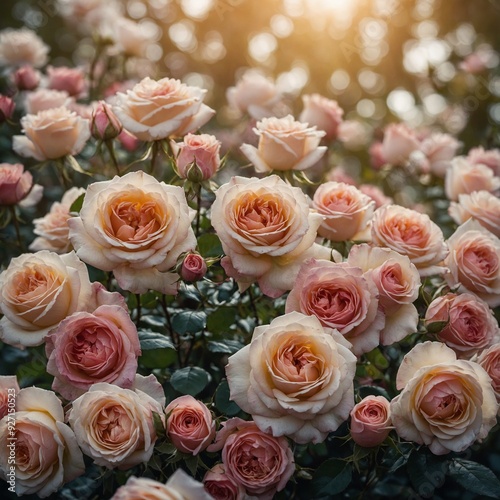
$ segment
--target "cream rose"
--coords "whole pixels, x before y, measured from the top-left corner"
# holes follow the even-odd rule
[[[420,150],[420,142],[414,130],[410,129],[407,125],[401,123],[390,124],[386,127],[381,148],[381,154],[385,160],[385,162],[395,165],[401,165],[406,163],[409,159],[411,153],[417,150]]]
[[[235,401],[243,410],[250,414],[259,428],[276,436],[288,436],[299,444],[323,442],[329,432],[336,430],[347,418],[354,404],[353,393],[353,382],[356,366],[356,358],[350,350],[350,345],[337,331],[324,328],[316,317],[296,312],[291,312],[275,319],[268,325],[257,327],[254,331],[251,343],[230,357],[226,369],[230,392],[230,399]]]
[[[117,386],[106,383],[96,383],[87,392],[74,401],[68,418],[70,426],[74,430],[77,441],[83,452],[92,458],[96,464],[112,469],[116,468],[123,470],[148,461],[151,457],[157,436],[153,424],[153,411],[159,414],[163,412],[162,406],[154,399],[144,392],[140,390],[123,389]]]
[[[500,149],[494,149],[486,150],[480,146],[479,147],[473,148],[468,152],[467,159],[473,164],[481,164],[485,165],[493,170],[494,174],[500,178]]]
[[[319,130],[325,131],[325,135],[326,139],[331,140],[336,139],[338,128],[341,123],[344,112],[337,102],[317,94],[302,95],[303,109],[299,117],[300,121],[316,127]]]
[[[384,396],[375,396],[371,395],[366,397],[354,406],[350,414],[351,418],[350,423],[350,432],[354,442],[363,447],[372,447],[377,446],[385,440],[393,427],[391,426],[390,407],[389,401]]]
[[[262,179],[238,177],[234,177],[216,191],[216,197],[211,209],[211,221],[220,239],[226,256],[222,259],[222,264],[227,274],[238,282],[240,291],[246,290],[256,280],[264,294],[274,298],[291,289],[302,262],[309,257],[329,259],[332,255],[329,250],[315,243],[318,228],[322,220],[322,216],[310,211],[307,198],[302,191],[287,184],[277,176],[273,175]]]
[[[455,232],[447,241],[450,252],[444,263],[450,271],[445,276],[449,286],[461,293],[469,291],[482,299],[491,307],[496,307],[500,305],[500,239],[486,229],[477,221],[470,219],[463,224],[459,226]]]
[[[417,268],[422,278],[436,274],[442,274],[446,272],[443,261],[449,252],[441,230],[438,225],[431,221],[428,215],[397,205],[387,205],[375,210],[371,227],[372,243],[377,246],[389,248],[401,254],[406,255]]]
[[[248,144],[243,144],[240,149],[253,164],[257,172],[268,172],[274,170],[280,171],[297,170],[304,170],[314,165],[326,152],[326,146],[318,146],[325,132],[316,130],[316,127],[309,127],[307,123],[295,121],[293,116],[289,115],[283,118],[265,118],[258,122],[253,130],[255,134],[259,136],[258,148]]]
[[[41,251],[34,254],[23,254],[11,260],[9,266],[0,275],[0,309],[4,316],[0,321],[0,339],[5,343],[16,346],[34,346],[42,344],[47,333],[73,312],[86,309],[92,297],[92,288],[86,267],[73,252],[61,256],[47,251]]]
[[[16,396],[20,390],[20,388],[16,376],[8,376],[0,375],[0,420],[6,415],[14,410],[15,410],[16,400]]]
[[[53,90],[45,88],[41,88],[35,91],[27,93],[25,98],[24,105],[27,114],[34,115],[41,111],[43,111],[54,108],[58,108],[66,106],[71,102],[71,99],[66,91]]]
[[[391,411],[392,421],[399,436],[403,439],[427,445],[433,454],[442,455],[451,452],[463,452],[477,440],[484,439],[495,424],[498,405],[487,372],[477,363],[457,359],[454,351],[441,342],[428,342],[417,345],[405,356],[398,371],[396,382],[398,389],[403,391],[391,401]]]
[[[474,357],[471,361],[474,361],[481,365],[490,377],[492,386],[498,402],[500,403],[500,343],[496,343],[487,349],[482,351],[479,355]],[[500,405],[499,407],[499,413],[500,411]]]
[[[431,173],[439,177],[444,178],[447,170],[451,164],[451,160],[455,157],[457,151],[461,145],[461,143],[449,134],[439,133],[434,133],[422,141],[420,149],[425,156],[427,161],[428,167]]]
[[[139,170],[108,181],[97,182],[88,186],[79,216],[67,220],[70,231],[70,240],[80,258],[92,266],[105,271],[112,271],[121,288],[136,293],[144,293],[149,289],[171,294],[177,293],[179,275],[169,271],[174,268],[181,253],[191,250],[196,246],[196,239],[190,223],[196,213],[188,206],[182,187],[168,185]]]
[[[202,102],[207,91],[196,87],[188,86],[178,80],[166,78],[156,81],[147,77],[125,93],[118,92],[113,106],[113,110],[127,131],[144,141],[151,141],[165,139],[169,137],[179,137],[191,132],[195,132],[211,118],[215,112]]]
[[[6,29],[0,32],[0,64],[8,66],[19,66],[27,64],[36,67],[41,67],[45,65],[49,48],[35,32],[27,28],[17,29]]]
[[[69,155],[76,155],[82,150],[90,136],[89,120],[82,118],[72,111],[65,107],[59,107],[41,111],[34,115],[28,114],[21,119],[22,130],[25,135],[18,135],[13,137],[13,148],[15,152],[24,157],[32,157],[40,161],[51,159],[57,159]]]
[[[316,190],[313,199],[312,208],[325,217],[318,230],[318,235],[335,242],[351,240],[367,240],[371,239],[369,226],[375,207],[375,202],[368,196],[360,192],[356,187],[340,182],[331,181],[321,184]]]
[[[84,473],[85,469],[82,453],[77,444],[74,433],[64,422],[64,412],[61,402],[53,392],[34,387],[19,390],[16,400],[16,412],[12,415],[15,419],[15,475],[14,486],[18,496],[35,494],[42,498],[47,497],[59,490],[63,485]],[[11,463],[9,459],[12,455],[9,418],[5,417],[0,422],[0,477],[6,481],[10,480]]]

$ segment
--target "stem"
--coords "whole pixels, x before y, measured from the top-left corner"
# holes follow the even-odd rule
[[[95,98],[96,83],[95,80],[95,70],[100,57],[102,53],[102,46],[98,43],[95,50],[95,54],[91,62],[89,73],[89,95],[91,101]]]
[[[137,303],[137,309],[136,326],[139,327],[142,311],[141,302],[141,295],[139,294],[135,294]]]
[[[182,362],[180,350],[180,336],[174,330],[172,326],[171,318],[166,303],[166,297],[164,293],[161,297],[160,303],[166,319],[171,338],[176,348],[178,361],[180,367],[182,367]]]
[[[196,205],[197,203],[196,211],[197,209],[196,215],[195,228],[195,232],[197,239],[200,235],[200,230],[201,208],[201,184],[197,184],[196,189]]]
[[[251,286],[250,286],[247,291],[248,291],[249,299],[250,299],[250,303],[255,319],[257,327],[259,324],[259,318],[257,310],[252,291]]]
[[[105,141],[104,141],[114,167],[116,171],[117,175],[120,175],[120,170],[119,166],[114,149],[113,143],[112,140],[107,140]]]
[[[17,240],[19,246],[21,251],[24,252],[24,247],[20,231],[19,223],[15,209],[15,205],[10,205],[9,209],[11,213],[15,229]]]
[[[154,141],[152,145],[151,161],[151,165],[150,172],[153,177],[154,175],[156,165],[156,161],[158,156],[159,149],[159,145],[157,141]]]

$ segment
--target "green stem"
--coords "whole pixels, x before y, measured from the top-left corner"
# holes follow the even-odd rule
[[[151,161],[151,165],[150,172],[152,176],[155,176],[156,161],[157,161],[159,150],[159,145],[157,141],[154,141],[152,145]]]
[[[256,324],[257,327],[259,324],[259,318],[254,298],[252,291],[251,286],[250,286],[247,291],[248,291],[249,298],[250,300],[250,304],[255,318]]]
[[[161,297],[160,303],[166,319],[171,338],[173,342],[176,349],[179,367],[182,367],[182,361],[180,349],[180,337],[178,333],[173,329],[170,314],[166,302],[166,296],[163,294]]]
[[[195,232],[197,239],[200,235],[200,231],[201,211],[201,184],[197,184],[196,187],[196,205],[197,203],[196,210]]]
[[[114,167],[116,171],[117,175],[120,175],[120,170],[119,166],[114,149],[113,142],[112,140],[107,140],[105,141],[104,141]]]
[[[24,247],[20,231],[19,223],[14,205],[9,206],[9,207],[14,225],[18,244],[20,248],[21,252],[24,252]]]

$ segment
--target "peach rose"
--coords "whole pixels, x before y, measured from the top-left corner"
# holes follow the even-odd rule
[[[172,149],[176,158],[175,163],[178,174],[181,178],[198,182],[212,178],[215,175],[221,164],[220,153],[221,144],[214,135],[202,134],[197,135],[191,134],[187,134],[180,143],[171,142]]]
[[[360,149],[368,143],[370,130],[369,125],[357,120],[345,120],[339,124],[337,132],[337,137],[339,141],[343,143],[344,147],[348,149],[355,150]]]
[[[446,272],[443,261],[448,253],[448,249],[445,243],[442,231],[439,226],[432,221],[428,215],[397,205],[385,205],[374,212],[371,229],[372,235],[372,243],[377,246],[389,248],[401,254],[406,255],[417,268],[421,277],[425,277]]]
[[[126,470],[138,464],[147,462],[151,457],[157,436],[153,424],[153,411],[159,414],[163,413],[162,406],[154,399],[140,390],[123,389],[115,385],[104,383],[98,383],[91,386],[89,390],[73,402],[69,417],[69,423],[75,433],[77,441],[83,452],[92,458],[96,464],[112,469]]]
[[[444,276],[451,288],[456,288],[457,293],[469,292],[473,293],[483,300],[491,307],[496,307],[500,305],[500,239],[486,229],[478,222],[473,219],[470,219],[463,224],[459,226],[455,232],[447,241],[450,252],[444,263],[450,271]]]
[[[487,191],[476,191],[469,194],[462,194],[458,195],[458,202],[451,202],[448,211],[453,220],[459,225],[472,218],[479,222],[485,228],[500,238],[500,198]]]
[[[326,139],[331,140],[335,139],[337,135],[337,131],[342,119],[344,112],[337,102],[317,94],[302,95],[303,109],[299,117],[299,121],[314,126],[319,130],[324,130]]]
[[[15,152],[24,157],[32,157],[40,161],[51,159],[57,159],[67,155],[75,155],[81,151],[90,137],[89,121],[80,117],[75,113],[64,107],[41,111],[34,115],[28,114],[21,119],[22,130],[26,136],[17,135],[13,137],[13,147]]]
[[[59,67],[48,66],[47,69],[48,83],[48,87],[52,89],[66,92],[71,96],[78,97],[85,91],[85,79],[84,72],[81,68]]]
[[[167,419],[166,424],[167,435],[177,449],[182,452],[196,455],[205,449],[214,439],[216,430],[214,421],[211,413],[207,406],[190,395],[184,395],[173,400],[165,409]]]
[[[228,358],[226,371],[230,392],[230,399],[234,401],[245,411],[250,414],[259,428],[276,436],[288,436],[299,444],[323,442],[329,432],[335,431],[347,418],[354,404],[353,395],[353,381],[356,365],[356,358],[350,350],[350,345],[337,331],[323,327],[317,318],[297,312],[291,312],[273,320],[269,325],[256,327],[250,344]]]
[[[444,178],[447,170],[461,145],[461,143],[449,134],[441,133],[434,133],[422,141],[420,149],[426,157],[427,163],[431,173],[439,177]]]
[[[116,93],[117,98],[112,108],[125,129],[144,141],[151,141],[165,139],[169,137],[179,137],[197,130],[209,120],[215,112],[202,102],[207,91],[196,87],[188,86],[178,80],[166,78],[156,81],[146,77],[125,94],[121,92]]]
[[[385,195],[381,188],[375,185],[369,184],[362,184],[358,186],[360,192],[370,197],[375,203],[375,209],[385,205],[393,204],[394,200],[390,197]]]
[[[35,32],[27,28],[15,29],[8,28],[0,32],[0,65],[11,66],[21,66],[27,64],[36,67],[41,67],[46,64],[49,48]]]
[[[495,343],[487,349],[482,351],[478,356],[473,357],[471,361],[473,361],[481,365],[490,377],[492,386],[498,402],[500,403],[500,343]]]
[[[308,124],[293,120],[293,116],[289,115],[283,118],[264,118],[258,122],[253,130],[255,134],[259,136],[258,148],[248,144],[243,144],[240,149],[253,164],[257,172],[268,172],[274,170],[282,171],[297,170],[304,170],[314,165],[326,152],[326,146],[319,146],[321,139],[326,132],[316,130],[316,127],[308,127]]]
[[[485,150],[482,146],[473,148],[468,152],[467,159],[470,163],[475,164],[482,164],[488,167],[493,170],[495,176],[500,177],[500,149],[495,149]]]
[[[287,313],[295,311],[316,317],[324,327],[337,330],[351,343],[354,354],[359,355],[370,351],[380,344],[380,333],[384,327],[384,314],[379,310],[378,293],[377,287],[369,275],[364,275],[361,268],[353,266],[346,262],[340,263],[310,259],[304,263],[287,298],[285,309]]]
[[[16,376],[8,376],[0,375],[0,420],[6,415],[11,412],[15,410],[16,404],[16,397],[20,389]]]
[[[355,405],[351,412],[350,431],[352,439],[359,445],[365,447],[372,447],[380,445],[387,437],[392,429],[390,413],[390,403],[385,397],[379,396],[369,395]]]
[[[442,343],[427,341],[414,347],[404,358],[398,371],[396,382],[398,389],[403,391],[391,401],[391,415],[393,424],[400,438],[428,446],[431,452],[437,455],[464,451],[476,441],[484,439],[495,424],[498,406],[488,375],[484,369],[476,363],[457,359],[454,351]]]
[[[273,436],[260,430],[254,422],[243,420],[239,418],[232,418],[223,423],[215,443],[209,447],[209,451],[218,451],[222,448],[222,460],[225,469],[238,484],[244,487],[248,495],[255,495],[262,500],[271,500],[275,494],[283,489],[295,471],[293,453],[286,438]]]
[[[80,196],[85,193],[85,189],[74,187],[65,192],[60,202],[53,203],[49,211],[44,217],[34,219],[33,223],[35,227],[34,232],[38,237],[34,239],[28,248],[33,252],[44,250],[48,250],[60,254],[68,252],[72,249],[71,243],[69,239],[69,228],[67,222],[71,216],[70,212],[70,208],[74,201]]]
[[[318,235],[335,242],[351,240],[370,240],[369,224],[375,208],[375,202],[368,196],[363,194],[355,187],[344,183],[331,181],[321,184],[315,191],[312,204],[313,209],[325,217],[318,230]]]
[[[10,436],[11,424],[7,416],[0,421],[0,477],[14,487],[18,496],[35,494],[43,499],[61,488],[66,483],[83,474],[85,469],[82,453],[77,444],[74,433],[64,422],[64,412],[61,402],[53,392],[34,387],[21,389],[16,397],[15,430],[14,448]],[[15,457],[15,465],[10,461],[13,453]]]
[[[43,188],[38,189],[33,184],[33,178],[30,172],[24,170],[23,164],[16,164],[0,163],[0,204],[5,206],[14,205],[27,200],[31,192],[37,196],[38,202],[41,197]]]
[[[380,333],[380,344],[389,345],[402,339],[418,330],[419,315],[414,303],[418,299],[421,280],[417,269],[407,257],[387,248],[371,247],[366,244],[352,246],[347,262],[352,265],[361,268],[364,273],[368,273],[377,287],[379,294],[379,307],[385,316],[385,324]]]
[[[23,254],[11,260],[8,267],[0,275],[0,309],[4,316],[0,321],[0,339],[5,343],[16,346],[34,346],[42,344],[47,333],[73,312],[85,309],[92,298],[92,289],[85,264],[72,252],[61,256],[47,251],[41,251],[34,254]]]
[[[402,123],[397,124],[393,123],[388,125],[385,129],[381,150],[381,154],[387,163],[395,165],[403,165],[408,161],[412,152],[416,150],[420,150],[420,142],[415,131],[411,129],[406,125]]]
[[[144,293],[149,289],[171,294],[177,293],[179,275],[169,271],[174,268],[180,254],[196,247],[196,239],[190,224],[196,213],[188,206],[183,189],[177,186],[168,185],[141,171],[128,173],[122,177],[115,176],[112,180],[96,182],[88,186],[79,216],[68,220],[70,231],[70,240],[80,258],[92,266],[105,271],[112,271],[121,288],[136,293]]]
[[[264,294],[274,298],[291,289],[302,262],[309,257],[315,257],[329,259],[331,251],[315,243],[318,228],[322,219],[321,215],[310,212],[308,200],[302,191],[287,184],[275,175],[263,179],[234,177],[216,191],[216,197],[211,208],[211,222],[220,239],[225,255],[221,263],[227,274],[238,282],[240,291],[246,290],[256,280]]]
[[[206,491],[216,500],[245,500],[245,490],[242,485],[237,483],[227,472],[223,464],[217,464],[207,471],[203,479],[203,483]]]
[[[448,199],[457,202],[460,194],[469,194],[475,191],[482,191],[497,192],[500,188],[500,177],[495,176],[493,170],[486,165],[470,163],[465,157],[457,157],[452,160],[451,165],[446,171],[445,180],[445,193]]]
[[[27,93],[24,102],[24,106],[27,114],[35,115],[41,111],[43,111],[54,108],[58,108],[66,106],[71,102],[71,99],[66,91],[53,90],[44,88],[41,88],[35,91]]]

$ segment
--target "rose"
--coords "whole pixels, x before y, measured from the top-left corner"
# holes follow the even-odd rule
[[[449,293],[432,301],[427,310],[425,316],[426,323],[431,325],[436,322],[444,322],[445,326],[438,332],[438,339],[455,351],[460,358],[469,358],[474,354],[488,347],[494,343],[500,341],[500,331],[498,323],[488,305],[472,294],[466,293],[459,295]]]
[[[482,164],[487,166],[493,170],[495,176],[500,176],[500,149],[494,149],[486,150],[480,146],[475,148],[470,149],[467,156],[468,161],[473,164]]]
[[[344,183],[349,185],[356,186],[357,182],[346,170],[343,166],[337,165],[331,169],[327,172],[325,177],[325,181],[333,181],[339,183]]]
[[[377,446],[385,440],[391,431],[390,403],[385,397],[379,396],[369,395],[356,404],[351,411],[350,432],[354,442],[363,447],[372,447]]]
[[[7,416],[0,421],[0,477],[6,481],[10,480],[11,467],[15,467],[15,490],[18,496],[35,494],[44,499],[59,490],[63,485],[86,472],[82,454],[76,442],[74,433],[64,422],[64,411],[60,401],[53,392],[34,387],[21,389],[16,397],[15,430],[15,466],[10,459],[11,424]]]
[[[278,176],[274,175],[262,179],[234,177],[216,191],[216,197],[211,209],[211,222],[221,241],[225,256],[222,260],[222,264],[227,274],[238,282],[240,291],[244,291],[252,282],[257,281],[263,293],[274,298],[291,289],[301,264],[307,257],[330,258],[331,251],[315,244],[316,232],[322,220],[321,215],[310,212],[308,201],[301,189],[292,187],[284,182]]]
[[[259,136],[258,149],[249,144],[243,144],[240,148],[243,153],[253,164],[257,172],[266,172],[274,170],[284,171],[293,170],[303,170],[312,166],[324,155],[327,150],[326,146],[318,146],[325,132],[316,130],[316,127],[308,127],[308,124],[296,121],[289,115],[283,118],[264,118],[258,122],[253,130],[255,134]]]
[[[124,17],[118,17],[112,25],[111,37],[114,42],[114,50],[127,56],[133,56],[142,57],[144,54],[148,40],[152,38],[150,34],[144,29],[142,25]]]
[[[451,288],[456,288],[457,293],[469,292],[473,293],[483,300],[491,307],[497,307],[500,303],[500,239],[481,226],[481,224],[473,219],[470,219],[460,226],[447,241],[450,252],[444,263],[450,271],[444,276]]]
[[[372,243],[377,246],[386,247],[408,257],[417,268],[421,277],[425,277],[446,272],[446,268],[443,265],[443,260],[449,252],[445,243],[442,231],[438,225],[431,221],[428,215],[397,205],[386,205],[377,209],[374,213],[371,229],[372,235]]]
[[[104,101],[99,101],[93,111],[90,124],[92,135],[96,139],[104,141],[108,141],[119,136],[123,129],[122,125],[112,110],[111,106]]]
[[[206,491],[216,500],[245,500],[245,490],[242,485],[237,483],[227,472],[223,464],[217,464],[207,471],[203,479],[203,483]]]
[[[420,143],[415,132],[406,125],[402,123],[397,124],[393,123],[388,125],[385,129],[384,134],[381,151],[381,153],[386,162],[395,165],[400,165],[406,163],[409,159],[411,153],[416,150],[420,150]]]
[[[45,65],[49,48],[35,32],[27,28],[17,29],[5,29],[0,32],[0,65],[15,66],[21,66],[25,64],[29,64],[35,67],[41,67]]]
[[[220,155],[220,150],[221,144],[215,136],[206,134],[195,135],[193,134],[187,134],[181,143],[170,142],[175,156],[175,164],[179,177],[190,180],[194,182],[198,182],[212,178],[216,173],[221,164]]]
[[[18,382],[16,376],[6,376],[2,375],[0,378],[0,420],[6,415],[13,412],[15,409],[15,404],[17,395],[20,390]]]
[[[322,184],[315,190],[312,206],[314,210],[325,217],[318,230],[318,234],[323,237],[335,242],[351,240],[370,240],[369,224],[375,207],[375,202],[368,196],[363,194],[355,187],[344,183],[331,181]]]
[[[140,390],[123,389],[115,385],[104,383],[98,383],[91,386],[89,390],[73,402],[72,408],[68,417],[70,425],[75,433],[77,441],[83,452],[92,458],[96,464],[112,469],[116,468],[123,470],[148,461],[151,457],[157,436],[153,424],[153,411],[160,414],[163,412],[161,405],[154,399]]]
[[[139,170],[108,181],[96,182],[88,186],[79,216],[69,219],[70,239],[80,258],[92,266],[105,271],[112,271],[121,288],[136,293],[144,293],[149,289],[171,294],[177,293],[179,275],[168,271],[175,266],[180,255],[196,246],[196,240],[190,223],[196,213],[188,206],[182,187],[168,185]]]
[[[487,372],[477,363],[457,359],[454,351],[442,343],[427,341],[414,347],[404,358],[399,368],[396,380],[397,388],[403,391],[391,401],[391,417],[397,433],[403,439],[427,445],[433,454],[442,455],[451,451],[463,452],[477,440],[484,439],[495,424],[498,406]]]
[[[385,194],[378,186],[370,184],[362,184],[357,187],[360,192],[370,197],[375,203],[375,209],[385,205],[393,203],[393,198],[386,196]]]
[[[204,485],[194,479],[181,469],[177,469],[170,477],[166,484],[144,477],[139,478],[132,476],[128,479],[126,484],[117,489],[111,500],[135,500],[139,499],[156,500],[213,500],[213,497],[205,491]]]
[[[369,273],[379,292],[379,307],[385,316],[385,324],[380,333],[380,344],[389,345],[399,341],[408,335],[417,331],[419,319],[418,311],[413,304],[418,298],[421,281],[417,268],[412,264],[408,257],[401,255],[397,252],[386,248],[371,247],[366,244],[352,246],[347,259],[349,264],[361,268],[365,274]]]
[[[75,311],[84,310],[91,299],[92,290],[85,264],[72,252],[61,256],[47,251],[41,251],[34,254],[23,254],[11,260],[7,268],[0,275],[0,309],[4,316],[0,321],[0,339],[5,343],[16,346],[36,346],[42,343],[49,330],[55,327],[64,319]]]
[[[259,499],[270,500],[274,495],[285,487],[295,470],[293,454],[286,438],[273,436],[260,430],[254,422],[245,421],[239,418],[232,418],[223,423],[215,443],[209,447],[209,451],[219,451],[222,447],[222,460],[226,471],[239,485],[243,486],[248,494],[257,495]]]
[[[55,90],[66,91],[71,96],[79,97],[85,89],[85,79],[83,70],[79,68],[59,67],[48,66],[47,69],[48,83],[48,87]]]
[[[242,113],[247,113],[253,118],[257,120],[273,115],[272,108],[276,104],[281,100],[281,95],[276,86],[271,80],[256,72],[250,70],[245,73],[237,83],[236,86],[231,87],[226,91],[226,96],[230,106],[234,109]]]
[[[382,142],[377,142],[372,143],[368,150],[370,157],[370,164],[374,170],[380,170],[387,162],[383,154],[383,146]]]
[[[449,134],[439,133],[434,133],[422,141],[420,149],[426,157],[428,166],[433,175],[444,178],[447,169],[450,165],[452,160],[455,156],[457,151],[461,145],[461,143]]]
[[[95,383],[102,382],[111,383],[124,388],[132,387],[137,369],[137,359],[141,352],[136,326],[132,321],[124,304],[99,306],[93,313],[77,312],[66,318],[46,338],[47,372],[55,377],[51,388],[69,400],[76,399]]]
[[[33,179],[31,173],[27,171],[24,171],[24,166],[21,164],[16,164],[0,163],[0,205],[14,205],[26,199],[33,187]],[[37,199],[41,198],[42,193],[40,192],[40,197]],[[37,188],[35,191],[39,191]]]
[[[14,112],[15,106],[15,102],[10,97],[0,94],[0,124],[3,123],[11,118]]]
[[[215,437],[215,423],[209,410],[206,405],[189,395],[185,395],[174,399],[165,409],[167,417],[166,425],[167,435],[177,449],[182,452],[197,455],[207,447]]]
[[[356,150],[361,148],[366,145],[369,139],[369,127],[361,121],[353,120],[345,120],[339,124],[337,132],[337,138],[347,149]]]
[[[31,91],[38,87],[41,77],[40,73],[28,64],[17,69],[14,73],[12,77],[14,84],[19,91],[27,90]]]
[[[500,343],[495,343],[487,349],[482,351],[479,355],[472,358],[471,361],[474,361],[483,367],[489,376],[491,380],[492,387],[495,393],[498,402],[500,403]]]
[[[209,120],[215,112],[202,102],[206,91],[196,87],[188,86],[178,80],[166,78],[156,81],[147,77],[125,93],[117,92],[117,98],[113,106],[113,110],[123,125],[125,129],[143,141],[153,141],[186,134],[197,130]]]
[[[380,344],[380,333],[384,326],[384,316],[378,307],[378,290],[369,275],[364,275],[362,270],[347,263],[337,263],[321,260],[310,259],[304,263],[287,298],[285,312],[298,311],[307,315],[314,315],[324,327],[338,330],[352,345],[352,350],[357,356],[370,351]]]
[[[40,161],[51,159],[57,159],[67,155],[75,155],[81,151],[90,136],[89,124],[88,120],[82,118],[75,113],[63,107],[41,111],[34,115],[28,114],[21,119],[21,123],[25,136],[18,135],[13,137],[13,148],[20,155],[26,157],[32,157]]]
[[[458,201],[459,194],[469,194],[475,191],[485,191],[494,192],[500,190],[500,177],[495,176],[494,171],[486,165],[470,163],[465,157],[457,157],[452,160],[451,165],[446,171],[445,180],[445,193],[448,199],[452,201]]]
[[[25,98],[24,105],[26,112],[33,115],[45,110],[67,106],[71,101],[71,99],[66,91],[52,90],[44,88],[41,88],[35,91],[27,93]]]
[[[326,139],[331,140],[336,139],[338,127],[342,121],[344,112],[337,102],[317,94],[302,95],[303,109],[299,117],[299,121],[314,126],[319,130],[324,130]]]
[[[489,56],[488,52],[477,51],[469,54],[461,61],[458,66],[460,70],[464,71],[471,74],[477,74],[482,72],[488,67],[489,63]]]
[[[451,201],[448,211],[453,220],[459,225],[472,218],[479,222],[481,225],[500,238],[500,198],[489,192],[485,191],[476,191],[469,194],[462,194],[458,195],[458,203]]]
[[[348,416],[353,406],[353,381],[356,363],[356,358],[349,349],[350,345],[337,331],[323,327],[317,318],[296,312],[291,312],[273,320],[269,325],[255,327],[251,343],[229,357],[226,371],[230,392],[230,399],[236,402],[240,408],[250,414],[259,428],[276,436],[288,436],[299,444],[323,442],[329,432],[335,431]]]
[[[182,263],[180,274],[183,280],[190,282],[195,282],[201,280],[205,275],[207,271],[207,265],[205,261],[202,256],[198,254],[191,253],[187,254]]]

